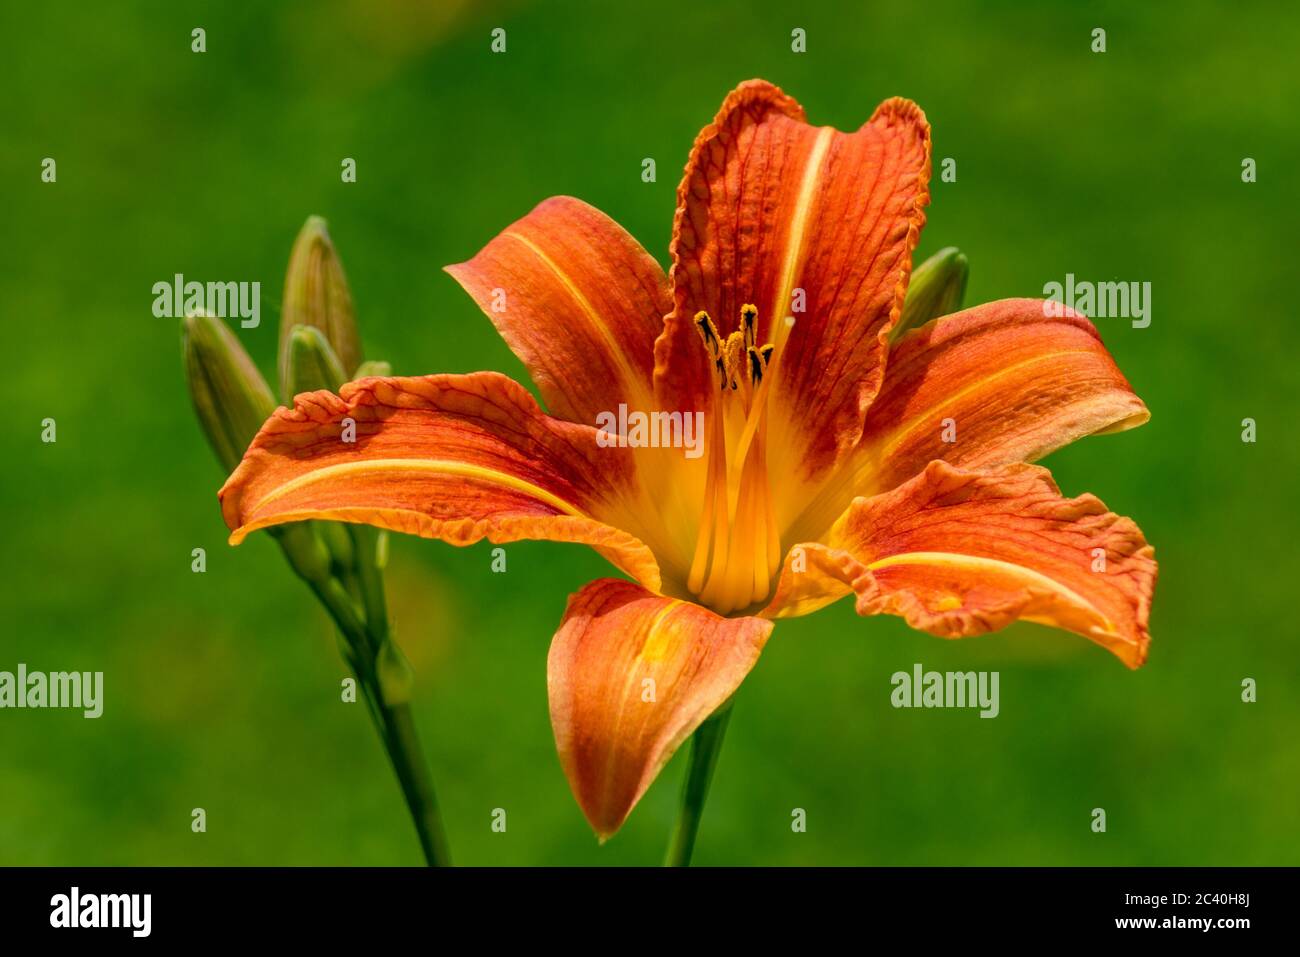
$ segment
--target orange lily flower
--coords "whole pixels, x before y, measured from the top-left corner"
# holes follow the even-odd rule
[[[548,656],[550,708],[559,757],[580,806],[601,838],[615,832],[678,746],[734,693],[759,656],[778,618],[806,614],[852,592],[859,614],[899,614],[913,627],[947,638],[983,634],[1020,618],[1078,632],[1137,668],[1145,659],[1156,564],[1140,530],[1090,495],[1063,499],[1046,469],[1025,464],[1085,435],[1129,429],[1150,417],[1085,318],[1046,315],[1041,300],[1004,300],[947,315],[892,341],[929,195],[930,133],[923,112],[907,99],[888,99],[856,133],[810,126],[797,102],[767,82],[749,81],[733,91],[694,144],[678,194],[668,275],[614,220],[574,198],[549,198],[467,261],[449,268],[528,368],[551,414],[523,387],[498,373],[365,378],[330,392],[303,393],[266,423],[219,495],[234,544],[255,529],[309,519],[360,522],[457,544],[535,539],[586,543],[631,577],[594,580],[571,597]],[[595,426],[619,409],[704,415],[703,455],[625,440]],[[356,441],[340,441],[349,419]]]

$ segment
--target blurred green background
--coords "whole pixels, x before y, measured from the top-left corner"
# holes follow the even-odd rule
[[[0,864],[419,864],[420,857],[401,797],[362,707],[339,702],[342,666],[327,620],[265,535],[230,550],[214,496],[223,478],[193,421],[181,371],[177,322],[153,318],[151,284],[173,277],[262,281],[263,324],[238,335],[272,376],[280,289],[291,241],[308,213],[325,215],[349,276],[369,357],[390,359],[398,373],[523,369],[442,266],[465,258],[544,197],[567,192],[606,210],[665,261],[678,174],[695,135],[736,82],[762,75],[800,99],[814,122],[854,128],[891,94],[916,99],[932,121],[936,159],[957,158],[958,182],[936,181],[919,255],[956,243],[973,264],[967,303],[1040,292],[1065,276],[1152,282],[1152,326],[1100,319],[1100,331],[1154,418],[1134,433],[1086,440],[1047,460],[1067,494],[1091,491],[1140,523],[1161,559],[1150,662],[1136,674],[1084,639],[1026,624],[986,638],[944,643],[888,618],[858,619],[849,602],[780,626],[738,699],[696,851],[699,864],[1299,864],[1300,688],[1294,606],[1297,589],[1295,231],[1300,8],[1139,4],[917,4],[657,3],[76,3],[6,4],[0,24],[4,85],[0,276],[5,348],[1,670],[103,670],[106,702],[99,721],[65,711],[0,711]],[[674,814],[685,751],[672,762],[615,839],[598,847],[572,798],[556,757],[546,710],[545,654],[569,593],[611,568],[579,545],[512,544],[507,575],[491,573],[489,549],[394,537],[388,579],[397,633],[419,676],[416,710],[459,864],[641,864],[660,860]],[[1002,715],[891,709],[889,675],[918,661],[928,669],[1000,671]],[[208,549],[208,573],[190,573],[190,550]],[[358,182],[340,183],[341,158],[357,159]],[[191,808],[207,809],[208,833],[190,832]],[[507,29],[508,53],[490,53],[489,32]],[[39,182],[44,156],[57,159],[57,184]],[[1089,52],[1095,26],[1109,31],[1106,54]],[[57,419],[57,444],[39,442],[44,417]],[[1092,808],[1107,809],[1108,833],[1090,831]],[[1242,184],[1242,158],[1257,159],[1258,183]],[[1258,680],[1258,703],[1241,703],[1244,677]],[[207,30],[207,53],[190,52],[192,28]],[[807,30],[807,53],[790,52],[792,28]],[[642,158],[657,159],[658,182],[641,182]],[[1239,438],[1246,416],[1259,421],[1256,445]],[[807,809],[807,833],[791,833],[794,807]],[[509,812],[506,834],[490,830],[495,807]]]

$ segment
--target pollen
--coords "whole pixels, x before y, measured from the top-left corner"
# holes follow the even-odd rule
[[[746,609],[767,598],[772,591],[782,555],[770,490],[767,455],[768,396],[784,339],[793,323],[792,317],[779,325],[776,341],[758,345],[758,310],[752,303],[741,307],[738,328],[723,338],[706,310],[696,314],[695,320],[717,387],[710,415],[711,436],[709,440],[703,503],[687,586],[701,603],[722,615]]]

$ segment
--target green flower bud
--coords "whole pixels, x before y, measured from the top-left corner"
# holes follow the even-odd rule
[[[302,392],[309,392],[324,389],[337,393],[347,378],[340,362],[323,333],[316,327],[300,325],[294,327],[289,334],[286,352],[288,359],[283,380],[288,399]]]
[[[414,671],[402,652],[392,640],[386,640],[380,649],[376,659],[376,673],[384,704],[390,707],[394,705],[408,703],[412,695],[414,684]]]
[[[320,536],[331,554],[335,575],[342,577],[351,572],[355,556],[352,538],[342,523],[323,521],[317,523]]]
[[[320,329],[342,366],[345,382],[362,362],[362,354],[353,305],[345,275],[322,218],[312,215],[302,228],[294,244],[286,274],[279,343],[279,373],[286,400],[294,394],[289,388],[288,370],[290,337],[295,326],[303,325]]]
[[[900,319],[891,335],[896,338],[909,330],[925,324],[933,319],[959,310],[963,300],[969,271],[967,258],[957,247],[947,247],[932,255],[912,272]]]
[[[354,377],[358,379],[369,376],[390,376],[392,372],[390,363],[382,360],[368,360],[360,365],[357,369]]]
[[[318,527],[329,523],[296,522],[267,529],[277,539],[286,558],[299,577],[308,583],[319,584],[327,582],[332,574],[332,555],[318,533]]]
[[[197,417],[222,467],[229,473],[238,465],[246,449],[276,406],[273,392],[235,336],[221,320],[207,315],[191,315],[183,320],[182,333],[183,356],[190,394]]]
[[[346,379],[339,361],[322,332],[316,327],[300,325],[292,328],[288,341],[288,368],[284,382],[288,396],[324,389],[336,393]],[[310,523],[316,527],[316,534],[327,553],[326,567],[336,574],[351,572],[355,558],[351,538],[344,526],[331,522]]]

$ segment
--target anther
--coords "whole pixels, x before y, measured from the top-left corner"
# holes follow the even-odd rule
[[[717,358],[720,350],[720,343],[716,327],[705,310],[700,310],[694,317],[696,327],[711,357]]]
[[[744,336],[744,341],[746,348],[752,348],[756,342],[756,327],[757,307],[752,304],[744,304],[741,309],[741,317]]]
[[[744,355],[745,348],[742,335],[734,331],[727,339],[724,344],[723,353],[730,387],[733,391],[738,388],[740,379],[744,376]]]

